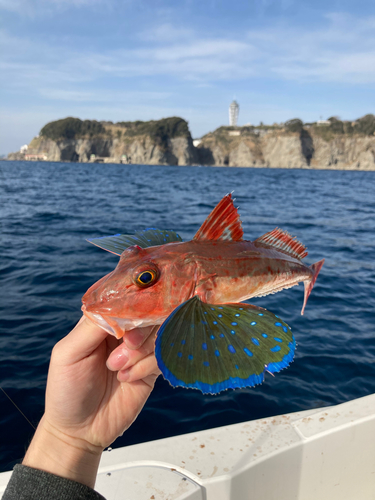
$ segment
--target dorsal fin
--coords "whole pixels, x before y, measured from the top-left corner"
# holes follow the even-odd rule
[[[148,229],[137,231],[134,235],[118,234],[110,236],[87,239],[87,241],[105,250],[120,256],[124,250],[132,246],[137,245],[141,248],[145,248],[153,246],[163,245],[169,243],[182,241],[181,237],[173,231],[169,230],[159,230],[155,228],[148,228]]]
[[[240,217],[237,210],[234,206],[231,194],[227,194],[218,204],[206,219],[193,238],[195,240],[223,240],[242,241],[243,233]]]
[[[305,246],[301,243],[294,237],[292,237],[289,233],[278,228],[275,228],[274,230],[263,235],[255,240],[254,243],[258,243],[273,247],[274,248],[295,258],[301,259],[308,255],[308,253]]]

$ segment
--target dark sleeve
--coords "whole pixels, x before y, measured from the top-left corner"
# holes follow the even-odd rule
[[[77,482],[40,470],[21,465],[16,465],[6,489],[1,500],[105,500],[103,496],[87,486]]]

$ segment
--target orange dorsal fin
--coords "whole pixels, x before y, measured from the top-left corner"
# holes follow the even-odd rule
[[[274,248],[293,257],[300,259],[304,258],[308,253],[305,246],[301,243],[294,237],[293,237],[286,231],[277,228],[272,231],[267,233],[256,239],[254,243],[256,243],[269,246]]]
[[[223,240],[242,241],[243,237],[243,232],[239,214],[237,210],[234,206],[231,194],[227,194],[218,204],[206,219],[193,238],[195,240]]]

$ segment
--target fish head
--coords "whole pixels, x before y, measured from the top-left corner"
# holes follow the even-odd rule
[[[123,252],[116,268],[93,285],[89,289],[82,298],[82,311],[90,320],[118,338],[122,337],[126,331],[138,327],[161,324],[168,315],[180,304],[192,296],[194,285],[194,263],[180,252],[168,251],[163,247],[172,247],[182,243],[174,243],[157,247],[141,248],[137,245],[130,247]]]

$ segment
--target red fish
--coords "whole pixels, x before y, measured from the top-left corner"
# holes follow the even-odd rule
[[[118,235],[88,240],[96,245],[120,256],[118,267],[91,287],[84,296],[82,310],[87,317],[118,338],[122,337],[126,331],[139,326],[161,325],[157,335],[155,354],[163,375],[172,385],[199,389],[205,393],[216,393],[228,388],[252,386],[263,381],[265,372],[274,373],[287,366],[294,357],[295,341],[288,325],[267,310],[242,302],[250,298],[263,296],[304,282],[305,292],[302,313],[323,263],[324,259],[308,267],[301,261],[307,254],[306,248],[288,233],[277,228],[252,242],[243,240],[243,232],[239,215],[228,193],[207,218],[192,240],[184,243],[175,232],[150,229],[131,235]]]

